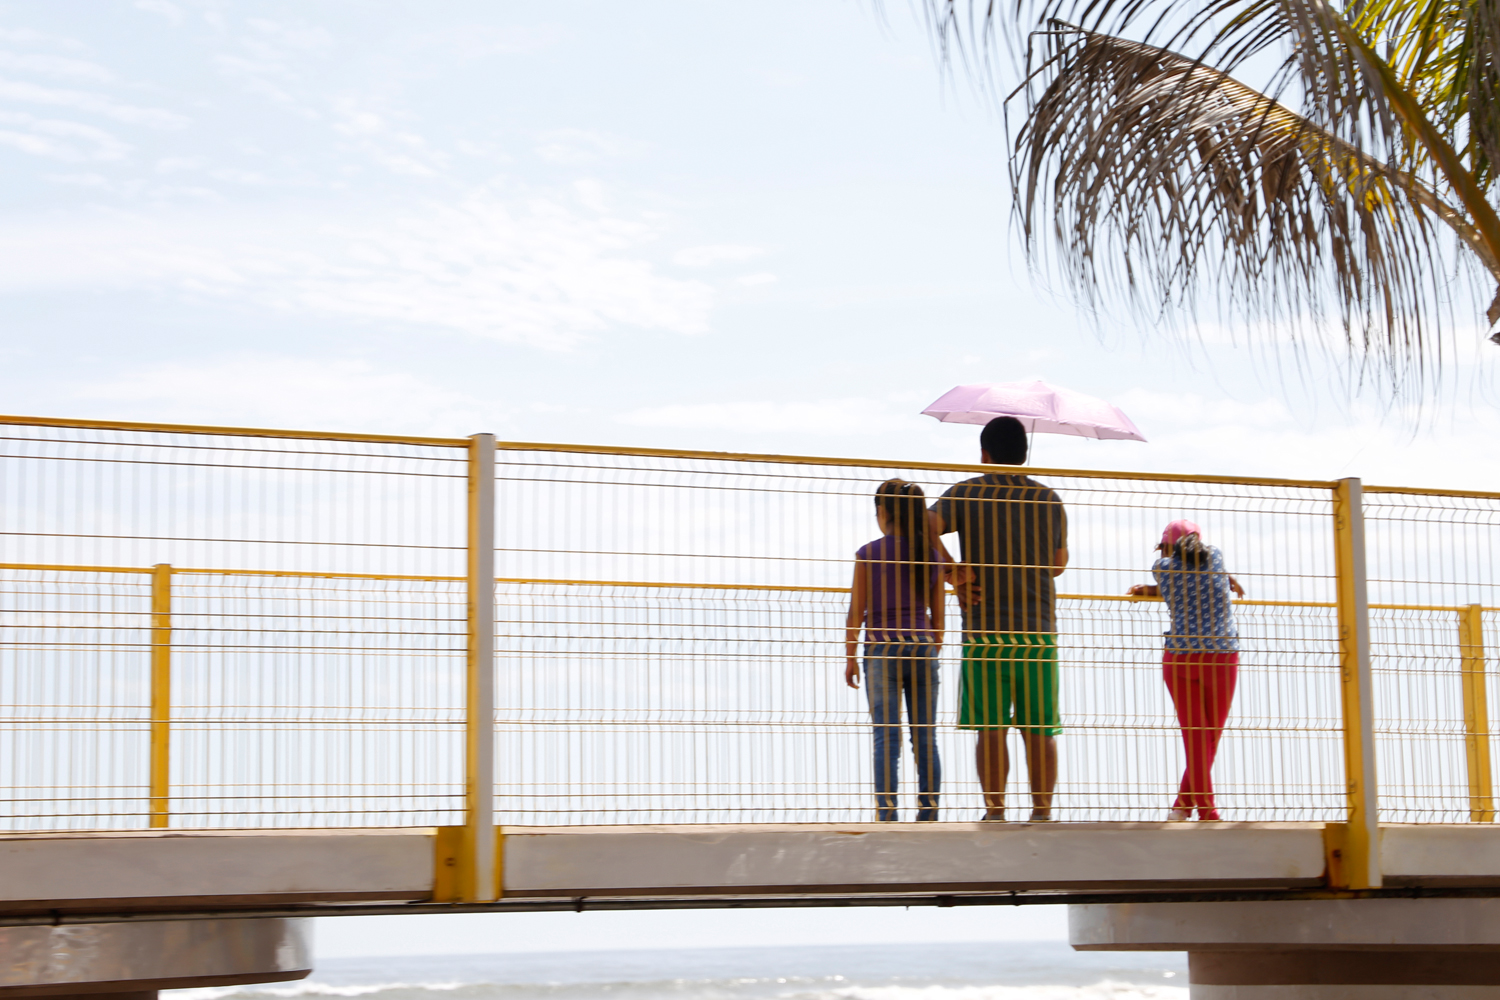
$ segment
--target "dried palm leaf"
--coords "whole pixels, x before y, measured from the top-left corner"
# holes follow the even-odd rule
[[[1441,360],[1440,330],[1456,285],[1446,265],[1449,232],[1500,285],[1500,222],[1487,198],[1499,162],[1495,65],[1497,17],[1491,6],[1438,0],[1372,0],[1343,12],[1317,0],[1174,4],[1159,0],[1016,0],[1007,23],[1025,59],[1021,94],[1026,112],[1012,163],[1016,205],[1032,254],[1046,214],[1067,276],[1083,300],[1096,307],[1116,291],[1168,320],[1181,311],[1196,312],[1206,290],[1221,310],[1298,331],[1335,313],[1356,356],[1385,373],[1396,390],[1419,388]],[[930,15],[946,41],[975,49],[1005,13],[997,0],[928,0]],[[1265,61],[1272,52],[1278,58],[1264,91],[1239,83],[1230,72]],[[1296,96],[1300,114],[1276,98]],[[1490,322],[1500,317],[1499,295]]]

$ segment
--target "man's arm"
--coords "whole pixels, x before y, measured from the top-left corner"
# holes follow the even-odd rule
[[[951,530],[947,527],[943,515],[934,508],[927,511],[929,534],[931,541],[937,552],[942,568],[945,579],[951,579],[959,564],[954,560],[942,539],[942,535]]]
[[[1057,545],[1054,552],[1051,573],[1052,577],[1056,578],[1063,573],[1069,561],[1067,521],[1066,511],[1060,501],[1057,501],[1060,521],[1060,530],[1058,534]]]
[[[944,580],[952,584],[961,606],[968,606],[979,603],[979,589],[972,569],[954,559],[942,539],[942,535],[952,530],[947,524],[942,514],[935,507],[928,510],[928,519],[929,533],[942,566]]]

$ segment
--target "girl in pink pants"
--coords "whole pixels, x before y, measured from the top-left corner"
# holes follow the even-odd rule
[[[1230,709],[1237,678],[1238,638],[1229,593],[1244,597],[1244,589],[1225,570],[1221,551],[1204,543],[1200,527],[1189,521],[1179,520],[1167,525],[1158,548],[1162,555],[1152,567],[1156,585],[1135,585],[1127,592],[1133,596],[1161,596],[1170,610],[1173,628],[1164,635],[1163,676],[1176,709],[1186,753],[1186,769],[1168,819],[1176,821],[1188,820],[1196,809],[1200,820],[1220,820],[1215,806],[1211,772],[1222,731]]]

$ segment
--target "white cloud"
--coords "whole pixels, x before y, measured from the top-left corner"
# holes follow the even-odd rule
[[[499,417],[491,404],[444,389],[408,373],[377,370],[366,362],[255,355],[246,355],[199,362],[157,364],[122,373],[116,377],[79,386],[72,394],[79,402],[111,403],[111,412],[173,422],[203,422],[272,427],[425,434],[455,436],[485,428]]]
[[[46,45],[70,51],[81,51],[88,47],[74,39],[23,28],[0,28],[0,41],[26,45]]]
[[[225,77],[235,80],[248,92],[265,97],[277,103],[287,105],[300,112],[306,117],[315,117],[315,112],[305,107],[283,86],[292,75],[287,67],[278,62],[252,58],[234,54],[222,53],[214,57],[220,71]]]
[[[570,128],[554,130],[543,134],[536,149],[537,155],[543,159],[553,163],[573,165],[638,154],[647,148],[646,144],[598,132]]]
[[[798,432],[832,435],[874,434],[890,430],[910,429],[910,416],[905,406],[897,407],[891,400],[851,397],[808,402],[762,401],[670,405],[637,409],[618,416],[619,422],[636,426],[759,433]]]
[[[750,287],[774,283],[779,279],[775,274],[763,272],[741,276],[735,280],[739,285]]]
[[[158,161],[155,168],[157,172],[167,174],[201,169],[204,165],[204,161],[200,158],[194,157],[167,157]]]
[[[414,177],[437,178],[446,173],[450,158],[447,153],[435,148],[421,136],[411,131],[393,127],[386,117],[362,107],[352,99],[340,99],[334,102],[334,112],[337,118],[333,126],[335,131],[352,140],[356,146],[378,164],[398,175]]]
[[[84,112],[101,115],[126,124],[141,125],[158,128],[180,128],[189,124],[189,119],[179,114],[162,109],[138,107],[120,103],[106,96],[86,91],[51,88],[27,82],[0,79],[0,99],[11,101],[65,107]]]
[[[119,160],[124,158],[130,147],[110,133],[92,126],[58,119],[40,118],[24,112],[0,111],[0,126],[10,126],[0,129],[0,143],[29,154],[70,162]]]
[[[1368,483],[1471,489],[1494,489],[1491,463],[1473,461],[1475,455],[1488,457],[1500,435],[1500,414],[1491,406],[1452,405],[1426,415],[1427,426],[1441,433],[1419,433],[1417,412],[1362,403],[1345,409],[1311,415],[1293,413],[1281,399],[1234,400],[1197,392],[1171,393],[1136,388],[1111,397],[1140,427],[1150,441],[1145,447],[1049,436],[1036,442],[1034,461],[1045,466],[1211,474],[1233,474],[1325,480],[1356,476]]]
[[[724,262],[740,262],[762,255],[765,251],[761,248],[752,246],[729,244],[718,244],[685,248],[674,255],[673,260],[677,265],[687,267],[705,267]]]
[[[112,190],[114,185],[108,178],[101,174],[89,172],[79,172],[75,173],[45,175],[46,179],[52,182],[102,190]]]
[[[48,76],[105,83],[113,80],[113,74],[104,67],[89,61],[40,53],[17,53],[0,51],[0,69],[22,72],[30,72]]]
[[[1248,402],[1194,392],[1165,392],[1134,388],[1110,399],[1129,414],[1135,422],[1157,423],[1186,428],[1226,425],[1291,426],[1295,422],[1284,402],[1270,398]]]
[[[246,22],[249,30],[235,33],[236,52],[219,52],[215,57],[220,73],[239,83],[245,91],[267,98],[312,121],[323,117],[318,109],[324,102],[299,93],[302,76],[295,66],[312,58],[325,63],[335,46],[335,37],[322,27],[301,22],[278,21],[254,17]]]
[[[767,70],[762,74],[765,82],[774,88],[800,89],[810,83],[812,79],[808,74],[796,71],[781,69]]]
[[[566,34],[560,26],[545,24],[536,26],[479,24],[470,24],[451,27],[421,34],[414,40],[417,44],[442,48],[459,59],[468,60],[499,54],[519,54],[537,51],[552,46],[565,38]]]
[[[134,5],[137,9],[162,16],[175,25],[182,22],[182,11],[177,5],[166,0],[136,0]]]
[[[264,185],[270,183],[269,178],[258,172],[232,168],[220,168],[209,171],[209,176],[215,179],[231,183],[251,185]]]
[[[604,185],[596,179],[585,179],[574,180],[571,186],[575,197],[579,204],[591,210],[598,212],[606,211],[606,194]]]
[[[355,221],[244,214],[60,217],[13,223],[0,233],[0,290],[142,288],[221,298],[295,313],[390,323],[562,349],[618,325],[693,334],[705,330],[714,295],[706,284],[663,277],[637,251],[656,234],[646,223],[617,216],[583,212],[541,197],[515,204],[481,190],[454,202],[421,204],[382,218]]]
[[[316,53],[325,52],[334,47],[334,39],[331,33],[319,26],[302,23],[293,23],[253,17],[246,22],[259,35],[251,44],[276,46],[276,54],[288,49]]]

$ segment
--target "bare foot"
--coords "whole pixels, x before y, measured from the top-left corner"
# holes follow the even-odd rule
[[[1032,811],[1029,821],[1034,823],[1053,822],[1050,809],[1038,809]]]

